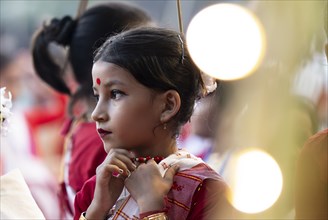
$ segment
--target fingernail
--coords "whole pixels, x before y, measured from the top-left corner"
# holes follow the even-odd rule
[[[120,174],[118,172],[114,172],[113,171],[112,176],[117,177],[119,177]]]
[[[130,177],[131,173],[128,169],[127,173],[127,177]]]
[[[119,169],[119,173],[123,174],[121,173],[125,172],[121,169]]]

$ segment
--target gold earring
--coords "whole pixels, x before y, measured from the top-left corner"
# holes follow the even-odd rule
[[[164,123],[163,125],[163,129],[166,130],[167,128],[167,123]]]

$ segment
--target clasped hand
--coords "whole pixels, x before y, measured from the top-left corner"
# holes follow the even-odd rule
[[[160,173],[155,161],[152,159],[145,164],[140,164],[137,169],[135,169],[129,177],[125,179],[125,185],[128,190],[132,196],[138,204],[140,212],[146,212],[155,210],[159,210],[164,208],[164,198],[169,191],[172,185],[174,176],[178,170],[178,166],[173,166],[168,169],[163,178]]]
[[[139,207],[140,213],[150,211],[162,209],[164,208],[164,198],[169,191],[172,185],[174,176],[180,167],[176,166],[169,167],[163,178],[161,175],[155,161],[150,159],[146,164],[141,164],[137,167],[131,160],[134,156],[132,153],[124,149],[111,149],[103,163],[97,168],[97,178],[94,196],[91,206],[93,211],[108,212],[113,206],[119,197],[122,191],[124,186],[126,187],[132,197],[137,203]]]

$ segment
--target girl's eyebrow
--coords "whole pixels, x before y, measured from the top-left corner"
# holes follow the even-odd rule
[[[110,87],[114,85],[123,85],[125,84],[121,81],[117,80],[109,80],[105,82],[104,85],[106,87]]]

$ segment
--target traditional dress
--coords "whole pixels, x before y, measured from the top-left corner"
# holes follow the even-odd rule
[[[81,189],[84,183],[96,173],[96,169],[103,161],[107,155],[104,149],[103,144],[97,132],[95,122],[76,121],[78,122],[69,121],[66,125],[62,133],[67,136],[67,140],[63,164],[63,172],[60,195],[61,200],[62,216],[63,219],[72,219],[74,208],[74,201],[76,193]]]
[[[167,215],[170,219],[206,219],[211,216],[217,219],[221,217],[228,218],[232,216],[232,209],[227,198],[228,187],[219,175],[205,164],[201,159],[194,156],[185,151],[180,150],[163,160],[158,165],[159,170],[163,176],[170,165],[179,164],[180,169],[174,178],[172,187],[165,199]],[[130,195],[128,191],[124,188],[121,195],[108,215],[108,219],[138,219],[144,216],[144,213],[139,213],[139,209],[135,200]],[[75,201],[75,212],[74,219],[78,220],[81,213],[87,210],[93,198],[96,182],[96,176],[87,181],[82,189],[77,195]]]

